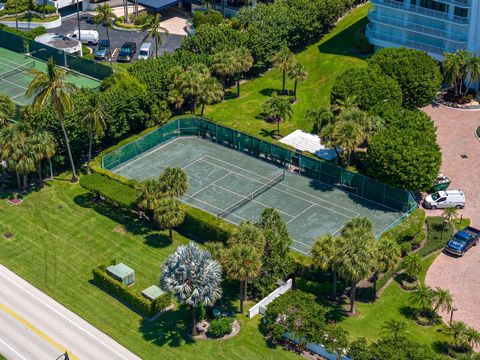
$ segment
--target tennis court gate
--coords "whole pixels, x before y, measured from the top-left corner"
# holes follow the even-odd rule
[[[164,141],[180,136],[196,136],[237,150],[281,167],[285,167],[293,161],[294,157],[298,157],[300,174],[308,177],[339,188],[344,191],[405,213],[416,207],[416,203],[409,192],[391,187],[361,174],[354,173],[331,163],[309,155],[293,151],[285,147],[268,142],[236,130],[199,117],[190,116],[175,119],[163,126],[105,155],[102,159],[103,168],[110,170],[129,160],[146,152]]]

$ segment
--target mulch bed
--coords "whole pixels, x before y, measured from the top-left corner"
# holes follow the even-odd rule
[[[216,340],[224,340],[229,339],[235,336],[239,333],[240,329],[240,324],[235,318],[232,324],[232,331],[231,333],[219,338],[213,338],[208,336],[207,332],[209,324],[205,321],[199,324],[201,326],[206,330],[193,337],[195,339]]]
[[[15,206],[20,204],[24,201],[22,199],[16,198],[10,198],[12,199],[8,199],[8,202],[13,205]]]

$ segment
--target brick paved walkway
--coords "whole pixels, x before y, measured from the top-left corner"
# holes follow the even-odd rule
[[[470,218],[473,226],[480,226],[480,144],[475,135],[475,128],[480,125],[480,111],[463,111],[440,107],[429,106],[423,109],[431,116],[437,127],[437,140],[442,150],[442,164],[441,171],[453,181],[449,188],[460,188],[466,193],[466,207],[459,212],[465,217]],[[429,286],[449,289],[454,298],[454,306],[459,309],[454,313],[454,320],[461,320],[480,331],[480,277],[479,273],[480,267],[480,245],[470,249],[463,258],[455,258],[442,253],[438,257],[427,272],[426,282]],[[441,215],[441,210],[428,211],[428,215]],[[443,313],[442,317],[447,324],[451,315]],[[467,159],[462,159],[461,154],[467,155]]]

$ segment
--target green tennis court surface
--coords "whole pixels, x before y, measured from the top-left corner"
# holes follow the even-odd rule
[[[20,54],[0,47],[0,92],[10,97],[15,102],[20,105],[26,105],[31,103],[34,98],[26,98],[24,95],[30,83],[34,77],[30,71],[33,67],[42,71],[46,71],[47,67],[46,63],[23,54]],[[100,82],[91,79],[69,71],[68,76],[69,82],[79,87],[84,87],[95,88],[99,86]]]
[[[139,180],[156,177],[168,166],[177,166],[183,168],[189,179],[189,191],[181,200],[193,206],[237,224],[247,220],[256,221],[265,208],[272,207],[278,211],[288,226],[295,250],[307,254],[316,238],[325,233],[338,234],[346,222],[356,216],[365,216],[372,220],[375,232],[379,234],[402,216],[401,212],[348,193],[316,180],[286,171],[282,168],[243,153],[197,137],[179,137],[160,144],[149,151],[117,166],[112,171],[127,178]]]

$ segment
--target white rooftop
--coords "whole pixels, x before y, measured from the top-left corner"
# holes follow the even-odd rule
[[[319,136],[305,132],[301,130],[295,130],[295,131],[286,136],[279,141],[282,143],[291,146],[296,149],[302,151],[307,151],[320,157],[327,160],[333,160],[336,156],[334,149],[330,149],[321,144],[321,140]]]

